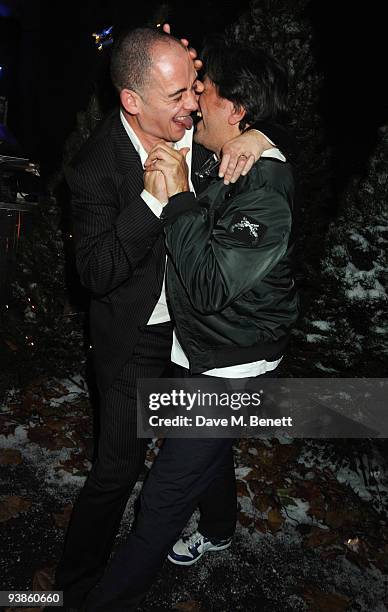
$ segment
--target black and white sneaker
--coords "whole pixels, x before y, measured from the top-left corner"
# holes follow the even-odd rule
[[[212,540],[202,535],[198,530],[189,536],[184,537],[178,540],[169,552],[168,557],[169,561],[175,564],[182,565],[191,565],[197,562],[205,552],[213,552],[225,550],[230,547],[232,541],[232,537],[225,539],[219,539],[213,538]]]

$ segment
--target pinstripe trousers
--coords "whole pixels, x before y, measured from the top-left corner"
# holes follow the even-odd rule
[[[126,363],[119,376],[101,399],[100,416],[100,434],[98,445],[97,458],[74,507],[65,542],[64,551],[56,572],[56,587],[64,592],[64,601],[66,606],[80,606],[89,590],[97,583],[103,573],[111,552],[129,496],[144,465],[147,441],[136,437],[136,423],[137,380],[143,378],[157,378],[163,375],[170,365],[170,358],[172,331],[170,322],[157,325],[145,326],[130,360]]]

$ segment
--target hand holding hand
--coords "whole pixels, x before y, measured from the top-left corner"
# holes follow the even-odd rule
[[[145,171],[144,176],[144,188],[158,200],[162,204],[166,204],[168,200],[168,197],[165,179],[161,171],[156,171],[150,172]]]
[[[253,165],[260,157],[264,150],[274,147],[265,137],[265,136],[256,130],[249,130],[225,143],[222,149],[222,158],[219,170],[219,176],[224,178],[224,184],[235,183],[240,176],[245,176],[251,169]]]
[[[145,165],[146,175],[158,172],[162,172],[164,178],[168,197],[169,198],[178,193],[190,190],[188,179],[188,167],[185,158],[190,149],[186,146],[178,151],[167,145],[164,141],[160,141],[150,150]]]

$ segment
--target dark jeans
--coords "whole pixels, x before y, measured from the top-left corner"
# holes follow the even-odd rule
[[[148,440],[137,438],[136,424],[137,380],[141,378],[156,378],[161,376],[170,364],[170,354],[172,333],[170,323],[145,327],[140,339],[129,362],[125,366],[112,386],[101,399],[100,418],[100,434],[97,459],[75,504],[65,542],[64,551],[57,570],[56,579],[56,587],[64,592],[65,606],[80,606],[90,589],[97,583],[104,571],[112,549],[128,499],[143,467]]]
[[[209,538],[228,538],[234,534],[237,515],[237,498],[235,473],[232,444],[235,440],[230,440],[230,448],[219,465],[218,470],[213,480],[203,492],[198,500],[198,504],[200,511],[200,520],[198,525],[198,529],[201,534]],[[188,369],[175,365],[173,373],[175,378],[184,378],[191,377]],[[217,377],[213,377],[205,375],[196,375],[195,378],[212,379],[216,385],[220,383],[228,386],[228,380]],[[260,375],[259,378],[272,378],[276,377],[276,370]],[[234,384],[242,385],[244,386],[249,379],[233,379]]]
[[[198,501],[198,505],[200,512],[200,518],[198,526],[198,531],[209,539],[216,538],[224,539],[232,536],[235,530],[237,515],[237,498],[235,472],[232,446],[234,441],[232,438],[230,441],[230,447],[223,460],[220,464],[216,475],[210,484],[203,492]],[[174,364],[173,374],[175,378],[183,378],[192,377],[187,369]],[[196,375],[195,378],[214,379],[216,383],[221,381],[221,379],[204,375]]]
[[[230,470],[231,446],[234,440],[228,439],[166,439],[143,487],[141,498],[140,510],[133,530],[126,541],[118,550],[114,556],[98,587],[91,592],[86,603],[86,611],[122,612],[136,609],[159,570],[171,546],[176,540],[204,494],[212,484],[218,481],[220,473],[226,464]]]

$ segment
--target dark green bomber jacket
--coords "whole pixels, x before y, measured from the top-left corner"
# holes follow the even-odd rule
[[[233,185],[226,186],[221,179],[214,179],[197,199],[191,192],[180,193],[170,199],[163,212],[168,257],[167,274],[167,292],[178,339],[188,357],[192,374],[198,374],[212,368],[242,364],[264,359],[272,361],[283,355],[291,329],[298,317],[298,299],[291,267],[292,244],[291,233],[294,187],[292,171],[289,163],[270,158],[261,158],[246,177],[242,177]]]

